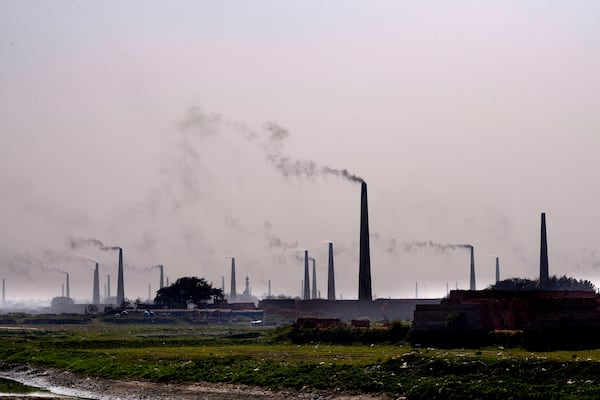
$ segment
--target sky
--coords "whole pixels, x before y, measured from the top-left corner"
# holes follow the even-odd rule
[[[600,189],[597,185],[600,145],[600,3],[593,1],[468,1],[446,2],[422,1],[20,1],[4,0],[0,5],[0,276],[6,280],[7,300],[51,298],[60,294],[65,272],[71,275],[71,296],[80,301],[91,298],[93,258],[99,262],[103,287],[109,273],[116,292],[117,253],[86,245],[71,247],[73,240],[92,238],[124,249],[126,298],[144,298],[158,287],[158,263],[171,281],[183,276],[201,276],[219,287],[223,275],[229,288],[229,255],[235,256],[239,289],[248,275],[253,295],[265,295],[270,279],[273,294],[299,295],[304,271],[299,249],[306,249],[316,258],[318,290],[326,297],[327,246],[324,241],[334,241],[337,297],[357,298],[360,185],[320,169],[347,170],[368,182],[373,294],[378,297],[414,297],[417,283],[420,298],[444,296],[448,287],[469,288],[469,256],[466,250],[437,251],[432,247],[407,246],[416,241],[474,245],[477,287],[484,288],[495,282],[495,255],[500,258],[501,277],[537,278],[539,268],[540,212],[547,213],[550,275],[570,275],[600,285],[600,258],[597,234],[600,229]],[[308,176],[294,167],[315,167]]]

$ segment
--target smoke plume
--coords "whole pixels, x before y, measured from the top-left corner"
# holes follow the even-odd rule
[[[347,169],[338,169],[327,166],[318,166],[313,160],[292,160],[291,158],[280,153],[276,153],[267,155],[267,160],[280,172],[287,178],[293,176],[309,179],[313,179],[317,177],[328,176],[334,176],[342,178],[351,182],[360,183],[365,182],[362,178],[349,172]]]
[[[469,244],[443,244],[431,241],[421,241],[399,242],[393,238],[387,241],[385,249],[388,252],[394,254],[398,252],[411,252],[423,249],[431,249],[439,253],[443,253],[449,250],[466,249],[471,249],[473,246]],[[380,237],[376,236],[377,240]]]
[[[304,252],[308,249],[300,248],[296,248],[294,254],[295,259],[298,261],[304,261],[305,257],[304,256]]]
[[[71,249],[75,250],[85,246],[91,246],[96,247],[104,251],[121,250],[121,247],[117,246],[108,246],[98,239],[90,238],[82,239],[84,238],[71,238],[69,241],[69,245]]]
[[[82,259],[88,261],[90,261],[94,263],[100,263],[97,260],[91,257],[80,254],[78,256]]]
[[[273,232],[272,224],[265,220],[264,227],[264,235],[267,240],[270,249],[293,250],[298,248],[298,241],[290,242],[285,241]]]

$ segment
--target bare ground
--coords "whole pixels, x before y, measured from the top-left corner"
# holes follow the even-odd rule
[[[52,399],[82,398],[87,399],[112,400],[135,400],[139,399],[150,400],[160,399],[203,400],[256,400],[317,399],[356,400],[360,399],[371,400],[388,400],[388,396],[363,394],[357,395],[323,391],[306,388],[302,390],[280,390],[276,391],[239,385],[198,382],[192,383],[158,383],[145,381],[127,380],[114,380],[76,375],[67,371],[34,367],[18,367],[8,368],[4,367],[0,372],[0,376],[18,381],[28,385],[49,389],[55,394]],[[3,397],[3,399],[31,399],[31,397]]]

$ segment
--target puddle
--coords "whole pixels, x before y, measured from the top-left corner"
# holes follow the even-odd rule
[[[63,399],[76,400],[81,398],[58,393],[38,387],[30,386],[15,380],[0,377],[0,398],[15,399],[56,399],[54,400]]]

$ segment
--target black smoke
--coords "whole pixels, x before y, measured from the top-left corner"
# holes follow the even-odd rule
[[[432,241],[416,241],[402,242],[398,241],[394,238],[390,238],[384,243],[384,247],[387,252],[391,254],[395,254],[400,252],[407,253],[425,249],[429,249],[439,253],[444,253],[450,250],[465,249],[470,249],[474,247],[469,244],[445,244]],[[374,238],[380,239],[378,234]]]
[[[103,251],[122,250],[122,248],[118,246],[107,246],[101,241],[97,239],[93,238],[71,238],[68,242],[69,246],[72,250],[76,250],[85,247],[95,247]]]

